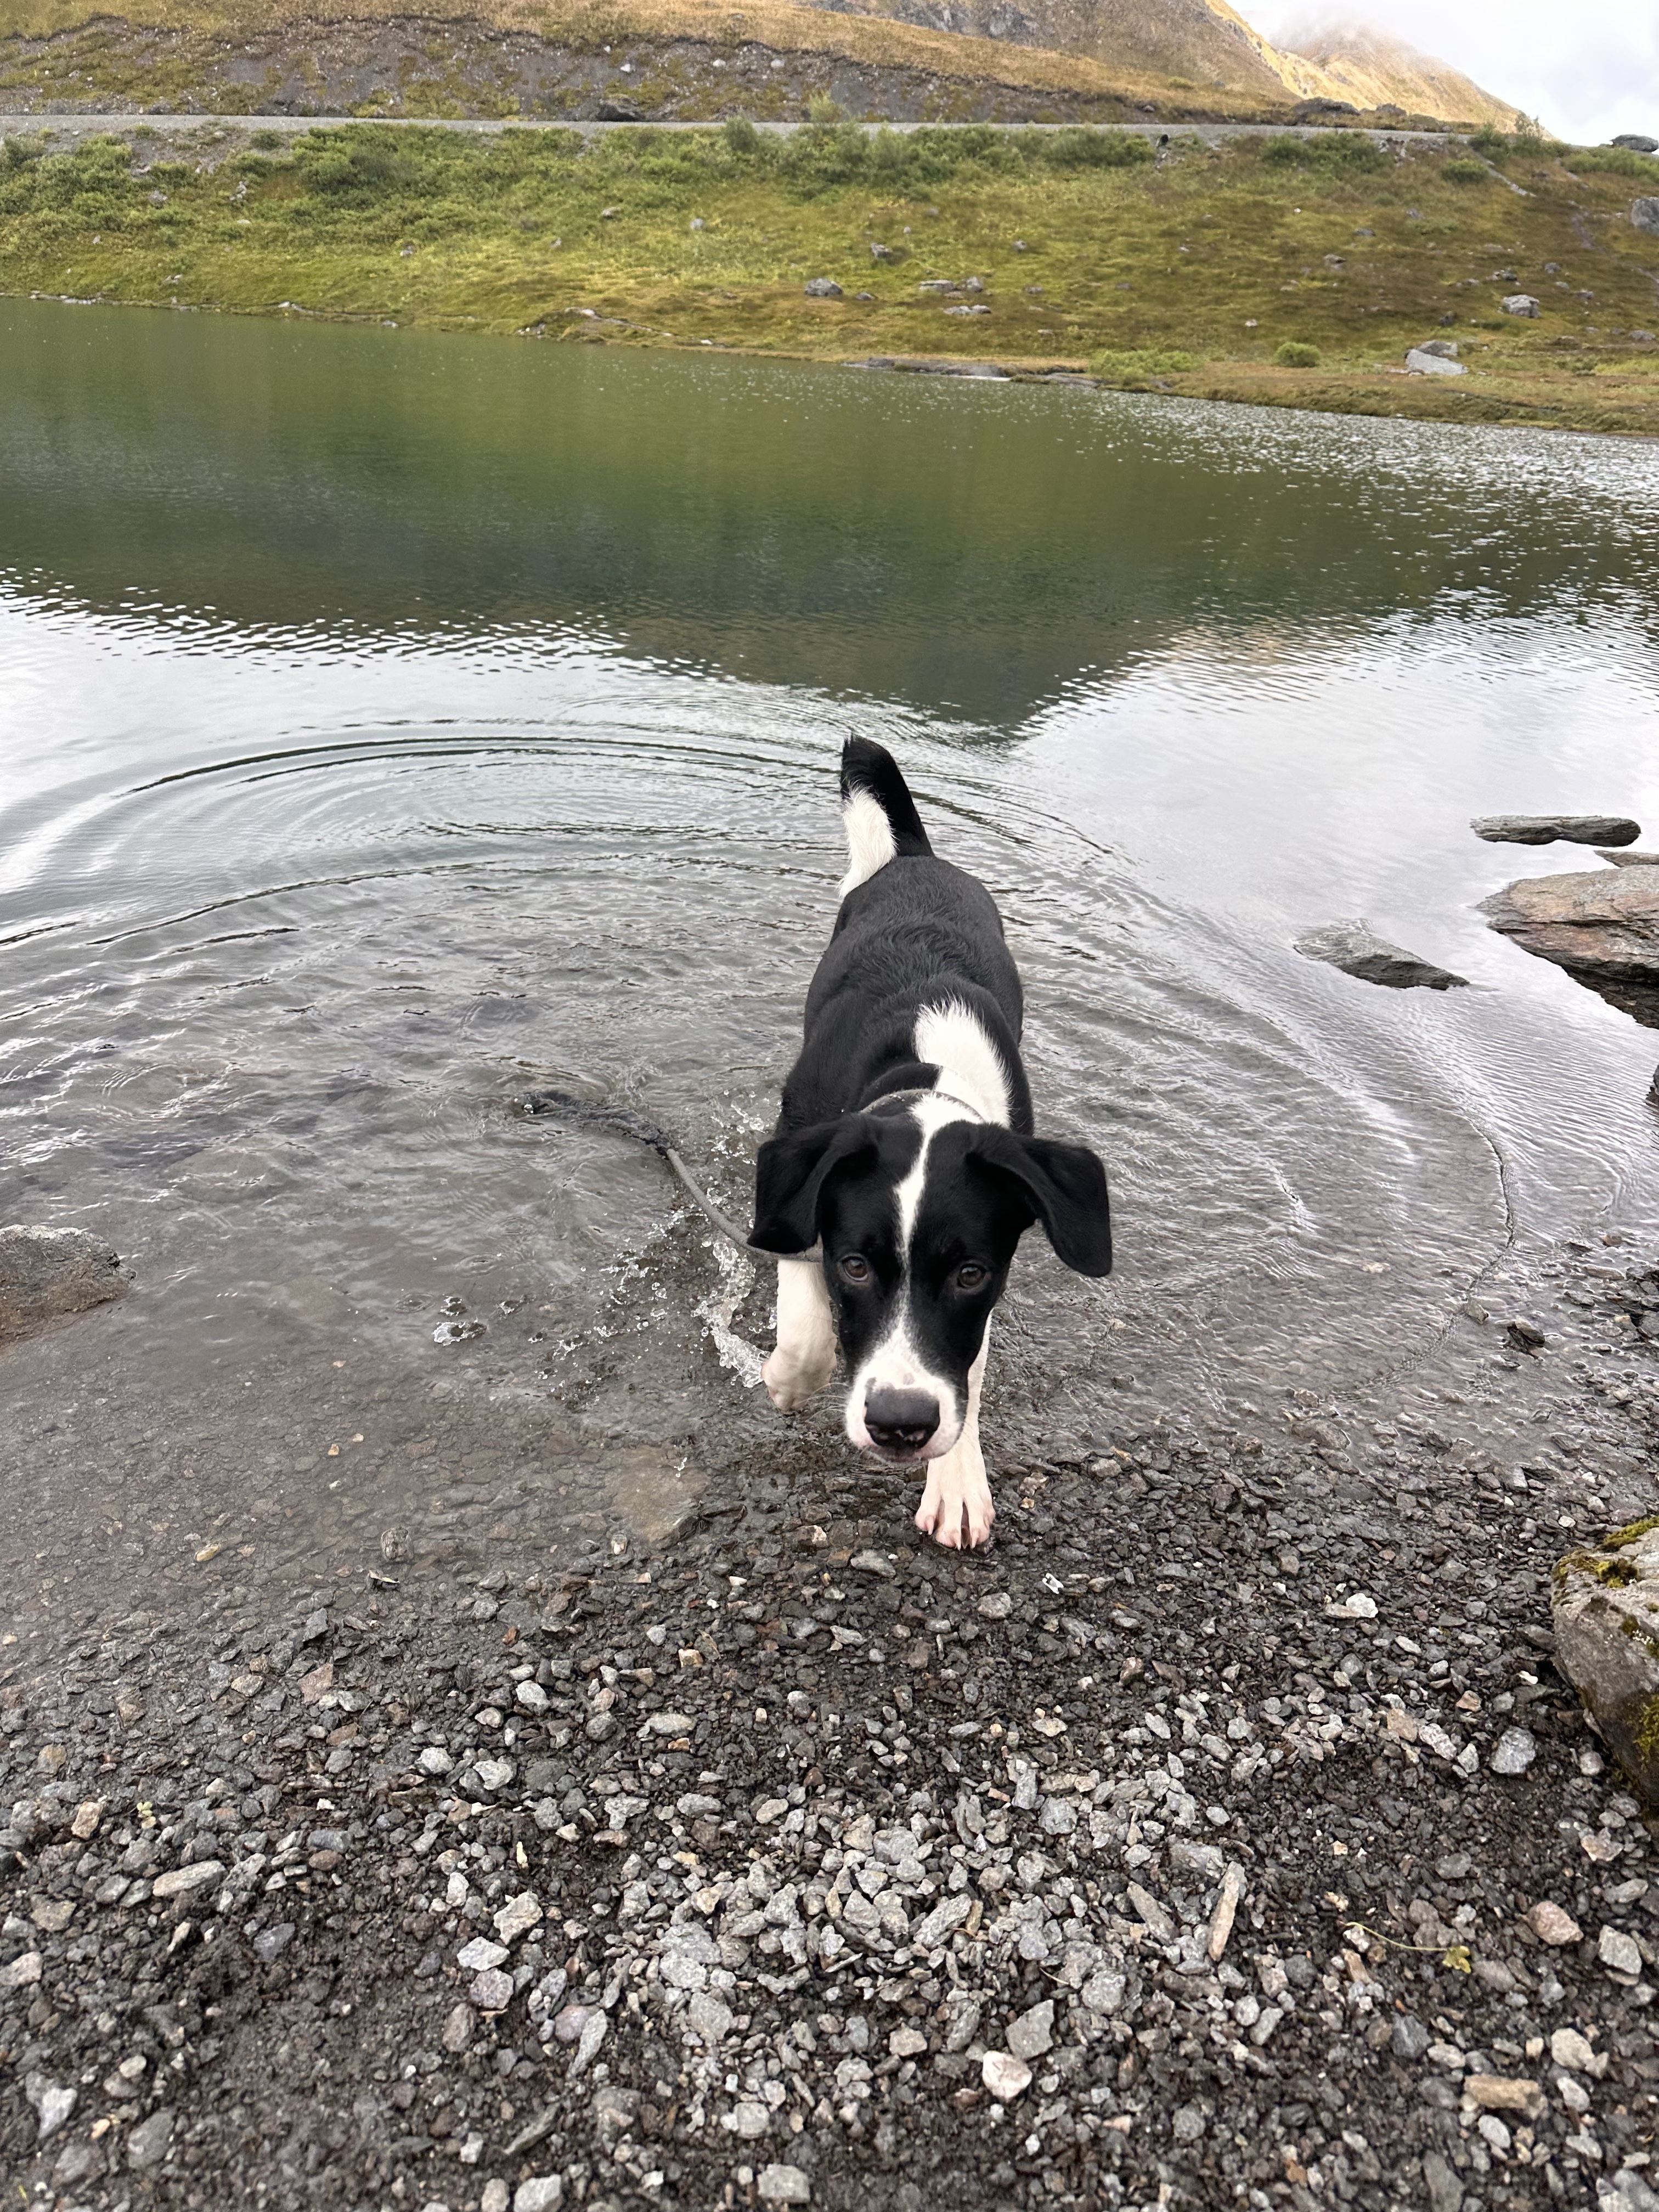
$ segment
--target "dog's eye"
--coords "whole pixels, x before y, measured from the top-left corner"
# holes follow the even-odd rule
[[[957,1287],[965,1291],[975,1291],[983,1287],[988,1278],[989,1270],[981,1263],[969,1262],[957,1268],[956,1279]]]
[[[862,1285],[870,1279],[871,1271],[868,1261],[861,1255],[851,1255],[843,1257],[839,1263],[841,1272],[844,1279],[850,1283]]]

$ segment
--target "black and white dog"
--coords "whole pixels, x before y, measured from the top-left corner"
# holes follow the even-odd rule
[[[784,1086],[778,1129],[759,1151],[753,1246],[780,1256],[777,1341],[763,1373],[777,1408],[798,1412],[832,1376],[838,1337],[850,1375],[845,1426],[854,1445],[927,1470],[916,1526],[950,1547],[987,1541],[994,1514],[976,1429],[990,1320],[1023,1231],[1040,1220],[1059,1258],[1085,1275],[1105,1275],[1112,1265],[1107,1185],[1100,1160],[1085,1146],[1034,1137],[1030,1091],[1019,1057],[1023,993],[994,902],[977,879],[934,855],[908,790],[892,757],[875,743],[852,738],[843,751],[841,799],[850,860],[835,929],[806,997],[804,1048]]]

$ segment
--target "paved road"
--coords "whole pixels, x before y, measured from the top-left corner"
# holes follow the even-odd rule
[[[270,130],[296,134],[316,129],[336,128],[366,120],[380,120],[407,127],[441,128],[483,135],[511,131],[574,130],[590,135],[647,128],[662,131],[705,131],[720,127],[718,122],[649,121],[641,124],[535,118],[483,119],[412,117],[370,118],[342,116],[183,114],[152,112],[44,112],[0,114],[0,140],[15,132],[37,136],[49,130],[57,137],[78,137],[145,124],[165,132]],[[1212,146],[1231,138],[1276,135],[1290,131],[1302,136],[1318,136],[1327,125],[1277,124],[1196,123],[1173,125],[1155,122],[1114,124],[1104,127],[1157,140],[1166,136],[1195,137]],[[1460,134],[1450,131],[1374,130],[1365,134],[1382,143],[1439,144]],[[900,121],[859,123],[866,134],[884,128],[903,132],[949,126]],[[1012,124],[954,127],[1051,130],[1075,128],[1075,124]],[[781,135],[800,127],[796,122],[757,122],[757,129]]]

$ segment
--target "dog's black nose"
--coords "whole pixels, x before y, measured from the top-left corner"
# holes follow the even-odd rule
[[[921,1449],[938,1428],[941,1412],[936,1398],[925,1393],[913,1390],[877,1389],[869,1392],[865,1410],[865,1425],[872,1443],[878,1449],[894,1453],[911,1453]]]

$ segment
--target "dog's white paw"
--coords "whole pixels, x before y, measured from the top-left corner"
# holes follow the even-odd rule
[[[915,1517],[915,1527],[946,1548],[975,1548],[988,1541],[996,1514],[982,1463],[963,1465],[960,1448],[929,1463],[924,1494]]]
[[[775,1349],[763,1365],[763,1379],[772,1403],[780,1413],[793,1413],[804,1410],[812,1397],[828,1383],[833,1373],[833,1358],[824,1368],[805,1367],[779,1349]]]

